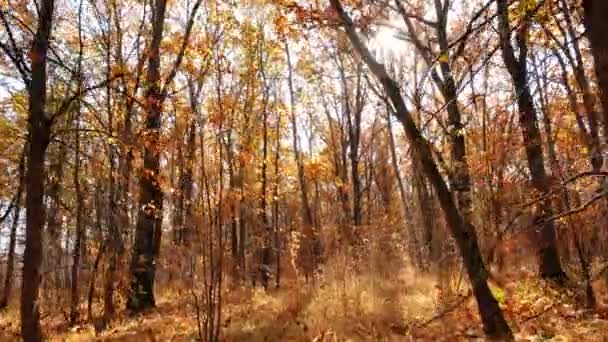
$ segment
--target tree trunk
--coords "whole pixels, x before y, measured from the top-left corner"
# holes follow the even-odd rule
[[[271,265],[273,253],[273,232],[270,223],[267,211],[267,196],[268,178],[267,174],[268,150],[269,145],[268,138],[268,103],[270,95],[270,91],[264,68],[263,51],[264,45],[262,41],[260,48],[259,61],[259,70],[262,78],[264,89],[262,96],[262,123],[263,127],[262,162],[261,168],[262,184],[260,203],[260,218],[262,223],[264,244],[263,247],[263,253],[261,263],[258,267],[261,274],[263,287],[267,290],[271,274],[270,275],[269,269]]]
[[[395,114],[404,127],[407,136],[412,148],[420,160],[425,174],[437,193],[450,230],[457,243],[471,283],[486,334],[494,338],[499,338],[505,340],[512,340],[513,336],[498,304],[487,284],[488,273],[482,259],[474,229],[470,222],[465,221],[458,210],[451,193],[442,177],[434,160],[432,150],[418,128],[400,93],[399,86],[388,74],[384,66],[376,61],[359,37],[350,18],[345,12],[339,0],[330,0],[331,5],[344,25],[348,37],[361,57],[381,84],[395,109]]]
[[[359,172],[359,148],[361,132],[361,116],[363,108],[361,85],[361,75],[362,71],[360,66],[357,67],[357,82],[356,87],[355,102],[354,109],[350,102],[350,97],[348,84],[342,59],[338,59],[339,70],[343,91],[343,109],[347,124],[348,147],[349,151],[348,156],[351,168],[352,194],[352,222],[355,227],[362,224],[361,204],[362,190]],[[346,170],[346,161],[343,166],[344,173]],[[346,153],[346,146],[343,146],[343,152]]]
[[[79,133],[77,132],[76,152],[74,174],[74,185],[76,197],[76,233],[73,251],[73,260],[71,274],[71,292],[70,315],[70,324],[74,325],[79,317],[79,312],[78,308],[79,304],[79,293],[78,289],[79,277],[79,272],[84,230],[82,219],[82,214],[84,201],[79,178],[80,178],[80,142]]]
[[[173,230],[174,236],[174,243],[178,245],[183,244],[183,236],[184,208],[184,201],[182,181],[182,177],[184,173],[184,164],[183,143],[184,137],[181,130],[178,127],[176,122],[174,141],[178,152],[172,155],[172,162],[170,167],[171,171],[170,180],[171,178],[171,187],[176,189],[173,195],[173,220],[171,229]],[[177,177],[177,184],[173,184],[175,177]]]
[[[519,111],[519,120],[522,131],[530,174],[533,186],[541,195],[548,193],[550,187],[548,178],[545,170],[541,136],[532,95],[528,84],[527,63],[527,31],[528,23],[524,23],[517,30],[517,40],[520,53],[519,58],[516,57],[511,41],[511,30],[508,15],[508,4],[506,0],[497,0],[499,24],[499,31],[501,42],[504,62],[512,79],[516,92]],[[540,274],[542,278],[555,280],[559,283],[563,283],[567,277],[561,266],[556,240],[556,234],[553,220],[548,220],[543,223],[541,231],[539,251],[540,257]],[[550,199],[546,199],[540,202],[540,219],[553,216],[553,209]]]
[[[31,79],[28,87],[29,103],[29,134],[30,138],[29,151],[27,157],[27,169],[25,178],[26,190],[26,234],[20,311],[21,315],[21,333],[25,342],[36,342],[42,339],[38,301],[41,276],[40,269],[42,258],[42,232],[45,221],[45,211],[43,202],[44,190],[44,164],[47,148],[50,140],[51,122],[46,112],[47,70],[47,55],[52,27],[52,21],[54,9],[54,0],[41,0],[39,6],[39,15],[37,27],[31,50]]]
[[[280,288],[281,272],[281,247],[282,249],[279,221],[279,194],[280,172],[279,168],[280,160],[280,141],[281,136],[280,132],[281,122],[281,117],[279,113],[277,113],[275,132],[276,131],[274,166],[273,192],[272,199],[272,211],[274,238],[274,245],[276,256],[276,288]]]
[[[304,170],[304,166],[298,142],[299,138],[298,134],[295,107],[296,100],[293,82],[293,69],[288,45],[285,41],[285,50],[288,68],[288,86],[290,97],[290,116],[292,129],[294,154],[296,165],[301,198],[303,224],[304,240],[300,247],[300,251],[306,280],[313,276],[313,273],[319,262],[320,243],[314,223],[313,215],[309,201],[308,185],[306,181]]]
[[[76,233],[73,251],[73,260],[71,272],[71,288],[70,317],[70,324],[74,325],[79,317],[79,292],[78,290],[80,262],[83,243],[84,228],[82,220],[83,212],[84,200],[80,182],[81,157],[80,153],[81,145],[80,135],[81,105],[81,101],[77,102],[76,116],[74,121],[76,130],[75,135],[75,163],[73,173],[73,182],[76,200]],[[79,5],[78,18],[79,55],[78,58],[78,93],[82,93],[82,61],[83,55],[82,16],[82,5],[83,1],[81,0]]]
[[[304,224],[310,227],[312,226],[313,222],[312,212],[309,201],[309,195],[304,172],[304,166],[298,141],[299,140],[295,109],[295,93],[293,85],[293,71],[291,62],[291,58],[288,45],[285,42],[285,50],[287,58],[288,70],[288,81],[291,105],[290,106],[291,123],[292,127],[294,153],[297,170],[298,179],[300,187],[300,192],[302,203]]]
[[[586,31],[586,35],[590,42],[591,50],[595,64],[595,72],[598,80],[600,91],[600,98],[603,109],[603,118],[604,136],[608,138],[608,42],[605,35],[608,30],[608,21],[605,20],[608,16],[608,2],[601,0],[583,0],[584,16],[584,23]]]
[[[408,245],[412,259],[412,262],[419,267],[422,265],[422,257],[420,254],[420,243],[419,243],[415,227],[411,221],[411,213],[410,215],[405,189],[399,168],[394,135],[392,128],[391,117],[391,110],[387,103],[387,127],[389,139],[389,146],[391,157],[391,162],[395,176],[400,198],[400,205],[402,213],[402,220],[406,231],[409,236],[408,240],[410,242]]]
[[[585,73],[585,67],[580,46],[580,39],[577,39],[578,34],[575,29],[571,14],[566,0],[561,0],[562,9],[564,14],[568,36],[570,36],[565,38],[574,41],[566,52],[569,57],[571,63],[574,70],[574,75],[582,93],[583,103],[588,120],[589,131],[589,155],[591,166],[594,171],[599,171],[603,163],[603,158],[599,136],[598,119],[598,115],[593,94],[591,90],[590,82]],[[572,53],[575,55],[572,57]]]
[[[126,307],[133,312],[140,312],[155,305],[154,290],[154,282],[156,266],[155,261],[159,251],[163,206],[163,195],[160,186],[160,148],[159,144],[162,106],[162,97],[160,85],[160,45],[162,38],[167,0],[158,0],[153,11],[152,39],[149,51],[148,67],[146,79],[147,88],[146,95],[146,110],[144,142],[144,165],[140,177],[140,184],[139,207],[131,265],[131,287]]]

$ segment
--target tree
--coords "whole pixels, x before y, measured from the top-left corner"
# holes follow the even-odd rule
[[[148,67],[146,77],[145,113],[144,156],[144,162],[140,177],[139,209],[130,269],[132,277],[130,293],[127,303],[127,309],[137,312],[155,306],[154,291],[154,282],[156,265],[155,261],[159,254],[162,231],[163,195],[161,187],[160,170],[160,155],[161,151],[160,140],[161,116],[164,101],[167,96],[167,87],[172,83],[183,60],[196,15],[203,0],[197,0],[193,7],[188,20],[183,40],[172,68],[164,81],[164,87],[162,83],[160,70],[161,64],[160,45],[162,40],[167,6],[167,0],[156,0],[153,5],[152,14],[152,37],[148,51]]]
[[[608,98],[608,45],[603,36],[603,32],[606,32],[608,23],[604,19],[608,12],[608,3],[600,0],[584,0],[583,3],[585,33],[590,42],[592,54],[595,64],[595,71],[601,91],[600,98],[603,110],[604,132],[605,136],[608,131]]]
[[[411,115],[400,93],[398,85],[388,74],[384,66],[376,61],[358,36],[352,21],[346,13],[339,0],[331,0],[331,6],[335,10],[350,41],[370,70],[382,85],[384,91],[394,107],[396,117],[404,127],[406,134],[411,145],[421,162],[427,178],[438,194],[439,200],[452,234],[457,242],[470,282],[471,282],[484,327],[484,331],[488,336],[511,340],[513,339],[512,333],[495,298],[488,287],[487,280],[488,274],[482,259],[475,234],[475,230],[471,223],[466,221],[459,212],[449,190],[438,169],[427,141],[422,136]]]
[[[50,139],[52,121],[46,109],[47,87],[47,56],[53,23],[54,0],[42,0],[40,4],[38,22],[31,49],[31,78],[28,85],[29,107],[29,131],[30,141],[27,156],[27,168],[25,177],[26,191],[26,234],[21,301],[21,330],[23,339],[27,342],[42,341],[42,332],[40,326],[40,313],[38,305],[39,288],[41,276],[40,269],[42,258],[42,232],[45,220],[45,211],[43,206],[45,162],[46,152]]]
[[[550,187],[549,180],[546,174],[541,135],[539,128],[536,111],[528,80],[527,60],[528,56],[528,30],[532,13],[525,11],[523,21],[516,29],[516,39],[520,56],[516,57],[511,41],[511,30],[508,9],[508,2],[504,0],[497,0],[499,30],[503,60],[512,79],[516,94],[519,111],[519,120],[522,132],[530,175],[534,188],[541,194],[549,193]],[[562,284],[567,277],[562,269],[556,242],[556,234],[553,220],[544,220],[544,218],[551,217],[554,212],[550,199],[542,199],[538,216],[540,221],[545,221],[542,225],[540,244],[540,273],[541,277],[555,280]]]

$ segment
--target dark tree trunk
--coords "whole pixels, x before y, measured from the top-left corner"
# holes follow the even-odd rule
[[[88,320],[93,321],[92,307],[95,294],[95,287],[97,272],[99,265],[107,247],[106,242],[109,240],[103,238],[103,214],[105,206],[103,199],[104,186],[103,186],[101,177],[96,177],[94,201],[95,209],[95,217],[96,239],[100,242],[99,247],[91,272],[87,302]]]
[[[146,110],[144,142],[144,165],[140,177],[139,207],[131,265],[131,286],[126,308],[134,312],[138,312],[155,306],[154,289],[154,282],[156,267],[155,261],[159,251],[163,206],[163,195],[160,186],[159,168],[160,156],[160,147],[159,142],[160,134],[162,103],[162,97],[160,85],[160,44],[162,39],[167,0],[158,0],[153,11],[152,39],[149,51],[148,67],[146,79],[147,88],[146,95]]]
[[[174,140],[177,146],[177,153],[172,155],[171,172],[170,178],[171,180],[171,187],[177,189],[173,194],[173,220],[171,229],[173,230],[174,243],[178,245],[183,243],[182,231],[184,218],[184,200],[182,182],[182,176],[184,172],[184,164],[183,143],[184,137],[180,129],[178,128],[176,123]],[[177,176],[177,184],[173,184],[174,180]]]
[[[603,109],[603,116],[604,136],[608,138],[608,44],[605,35],[608,30],[608,22],[606,19],[608,16],[608,2],[603,0],[583,0],[584,16],[584,24],[586,31],[586,35],[590,42],[591,50],[595,64],[595,72],[598,80],[600,91],[600,98]]]
[[[182,244],[189,245],[191,241],[194,227],[193,226],[193,213],[192,209],[193,195],[193,166],[195,154],[195,144],[196,130],[195,121],[193,118],[190,123],[186,148],[186,157],[184,164],[183,174],[181,176],[181,191],[183,195],[183,216],[184,216],[181,228],[182,232],[181,231]]]
[[[362,224],[361,202],[362,194],[362,190],[361,181],[359,173],[359,150],[361,131],[361,117],[363,106],[361,76],[362,71],[360,65],[357,69],[355,103],[353,108],[350,103],[350,97],[348,83],[346,76],[342,59],[339,59],[339,70],[342,83],[343,91],[344,114],[346,118],[348,134],[348,157],[350,162],[352,187],[352,222],[355,227]],[[346,172],[346,160],[343,160],[343,172]],[[343,147],[344,156],[346,153],[346,146]]]
[[[261,169],[262,185],[260,203],[260,220],[262,223],[264,244],[263,247],[263,253],[261,262],[259,266],[259,272],[261,273],[263,286],[267,290],[271,274],[270,270],[273,254],[273,233],[267,210],[268,205],[267,196],[268,180],[267,169],[269,141],[268,140],[268,103],[270,95],[270,88],[267,81],[264,66],[264,47],[263,40],[260,45],[259,58],[259,68],[263,83],[264,89],[262,96],[262,124],[263,128],[262,161]]]
[[[75,135],[75,163],[73,173],[73,182],[76,200],[76,233],[73,252],[73,260],[71,272],[71,283],[70,320],[70,324],[74,325],[79,317],[79,272],[81,256],[84,242],[83,237],[84,233],[83,220],[84,199],[81,187],[80,179],[81,161],[81,140],[79,131],[81,116],[81,102],[77,102],[76,115],[74,122],[76,130]],[[82,16],[82,7],[83,1],[81,0],[79,5],[78,18],[79,56],[78,57],[78,93],[82,93],[82,59],[83,55]]]
[[[520,56],[516,57],[511,41],[511,30],[508,15],[508,4],[506,0],[497,0],[499,24],[499,31],[501,42],[504,62],[512,79],[516,92],[519,111],[519,120],[522,131],[525,148],[532,184],[541,195],[547,193],[550,188],[549,181],[545,170],[541,136],[532,95],[528,83],[527,60],[527,23],[523,23],[517,30],[517,39]],[[567,277],[561,266],[556,240],[556,233],[553,220],[546,220],[542,225],[539,250],[540,258],[540,277],[547,279],[553,279],[560,283],[564,282]],[[549,198],[541,202],[539,220],[553,215],[553,208]]]
[[[79,317],[79,293],[78,289],[79,279],[79,273],[81,254],[83,242],[84,229],[82,219],[84,200],[80,182],[80,142],[79,133],[77,133],[76,152],[74,174],[74,185],[76,197],[76,234],[73,249],[73,260],[71,274],[71,292],[70,315],[70,324],[75,324]]]
[[[574,76],[582,92],[583,104],[588,117],[589,146],[589,154],[591,166],[594,171],[598,171],[601,169],[603,162],[600,140],[599,138],[598,115],[594,97],[591,88],[589,80],[586,75],[585,71],[585,67],[580,46],[580,39],[576,39],[578,35],[575,29],[572,16],[566,0],[561,0],[562,9],[564,14],[568,36],[565,38],[573,41],[569,48],[565,49],[574,70]]]
[[[41,276],[40,269],[42,258],[42,232],[45,221],[45,211],[43,202],[44,190],[44,165],[47,148],[50,140],[51,126],[51,121],[45,110],[47,94],[47,55],[52,27],[52,21],[54,9],[54,0],[41,0],[39,7],[39,15],[37,27],[31,50],[31,79],[28,87],[29,103],[29,132],[30,138],[29,151],[27,155],[27,169],[25,178],[26,190],[26,234],[20,311],[21,315],[21,333],[25,342],[36,342],[42,340],[42,336],[38,301]]]
[[[400,93],[399,86],[388,74],[384,66],[376,61],[360,39],[353,25],[352,21],[345,12],[339,0],[330,0],[331,5],[344,25],[348,37],[363,60],[383,87],[384,91],[391,101],[395,109],[395,114],[404,127],[406,134],[414,152],[420,160],[424,171],[429,181],[433,186],[437,194],[447,222],[452,234],[458,245],[469,279],[471,283],[486,334],[494,338],[499,338],[505,340],[512,340],[513,336],[498,304],[487,284],[488,273],[483,262],[474,228],[470,222],[466,222],[461,215],[453,199],[452,194],[440,173],[427,140],[422,136]]]
[[[275,132],[276,131],[274,166],[273,192],[272,201],[272,211],[274,238],[274,244],[276,256],[276,288],[280,288],[281,272],[281,247],[282,249],[279,221],[279,194],[280,172],[279,168],[280,158],[280,141],[281,136],[280,132],[281,122],[281,116],[277,112]]]
[[[117,191],[119,186],[116,175],[117,168],[116,163],[116,147],[112,144],[108,143],[106,147],[108,151],[109,168],[108,169],[108,213],[107,217],[108,229],[105,245],[110,246],[110,250],[104,282],[102,327],[105,326],[111,319],[115,312],[114,299],[114,291],[119,258],[122,252],[121,233],[119,226],[120,215],[117,204]],[[112,137],[114,133],[115,119],[114,114],[112,96],[112,88],[109,84],[106,88],[106,110],[108,118],[108,122],[109,132]],[[106,75],[110,78],[112,71],[112,57],[111,53],[112,45],[112,32],[109,30],[104,36],[107,48],[105,57],[106,67]],[[114,11],[108,15],[116,17],[120,15],[115,7]],[[120,33],[120,26],[116,24],[116,30]],[[121,48],[119,39],[119,43],[117,48]],[[112,18],[108,18],[109,23]],[[129,117],[128,110],[126,116]]]

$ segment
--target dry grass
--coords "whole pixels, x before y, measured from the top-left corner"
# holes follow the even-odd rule
[[[281,289],[264,290],[231,284],[225,289],[222,319],[222,340],[227,341],[436,341],[478,340],[483,336],[474,300],[442,296],[436,277],[417,272],[404,260],[392,258],[382,264],[382,255],[366,255],[370,263],[348,264],[345,260],[352,260],[352,256],[339,254],[326,261],[322,277],[313,285],[292,278],[283,280]],[[503,286],[493,285],[495,293],[500,296],[501,305],[519,341],[607,341],[608,322],[602,314],[582,311],[572,296],[567,295],[533,278],[513,279]],[[129,317],[121,311],[111,326],[100,336],[95,336],[92,326],[87,323],[68,329],[59,317],[45,317],[43,324],[50,341],[191,341],[197,337],[195,314],[189,291],[174,284],[159,289],[157,308],[137,317]],[[17,341],[17,309],[13,307],[0,315],[0,341]]]

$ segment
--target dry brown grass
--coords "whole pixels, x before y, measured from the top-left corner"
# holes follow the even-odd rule
[[[435,276],[421,273],[408,265],[408,261],[377,248],[368,250],[357,264],[346,262],[355,258],[347,252],[337,253],[326,261],[322,275],[314,284],[305,284],[302,279],[289,278],[282,280],[281,289],[271,289],[267,292],[259,288],[227,283],[222,316],[222,341],[404,341],[459,341],[479,339],[483,336],[474,300],[470,297],[463,299],[455,295],[445,296],[446,283],[440,287]],[[511,278],[502,285],[494,284],[493,288],[519,341],[607,341],[608,322],[601,313],[586,312],[578,307],[574,296],[567,296],[533,277],[525,277],[521,279]],[[116,319],[102,335],[96,337],[91,324],[86,323],[69,329],[59,315],[43,317],[43,325],[51,341],[193,341],[197,335],[195,313],[186,283],[172,282],[158,288],[158,307],[138,317],[128,317],[125,312],[119,312]],[[10,310],[0,314],[0,341],[17,341],[18,315],[14,304]],[[467,290],[467,282],[451,281],[447,287],[461,286],[460,293]]]

